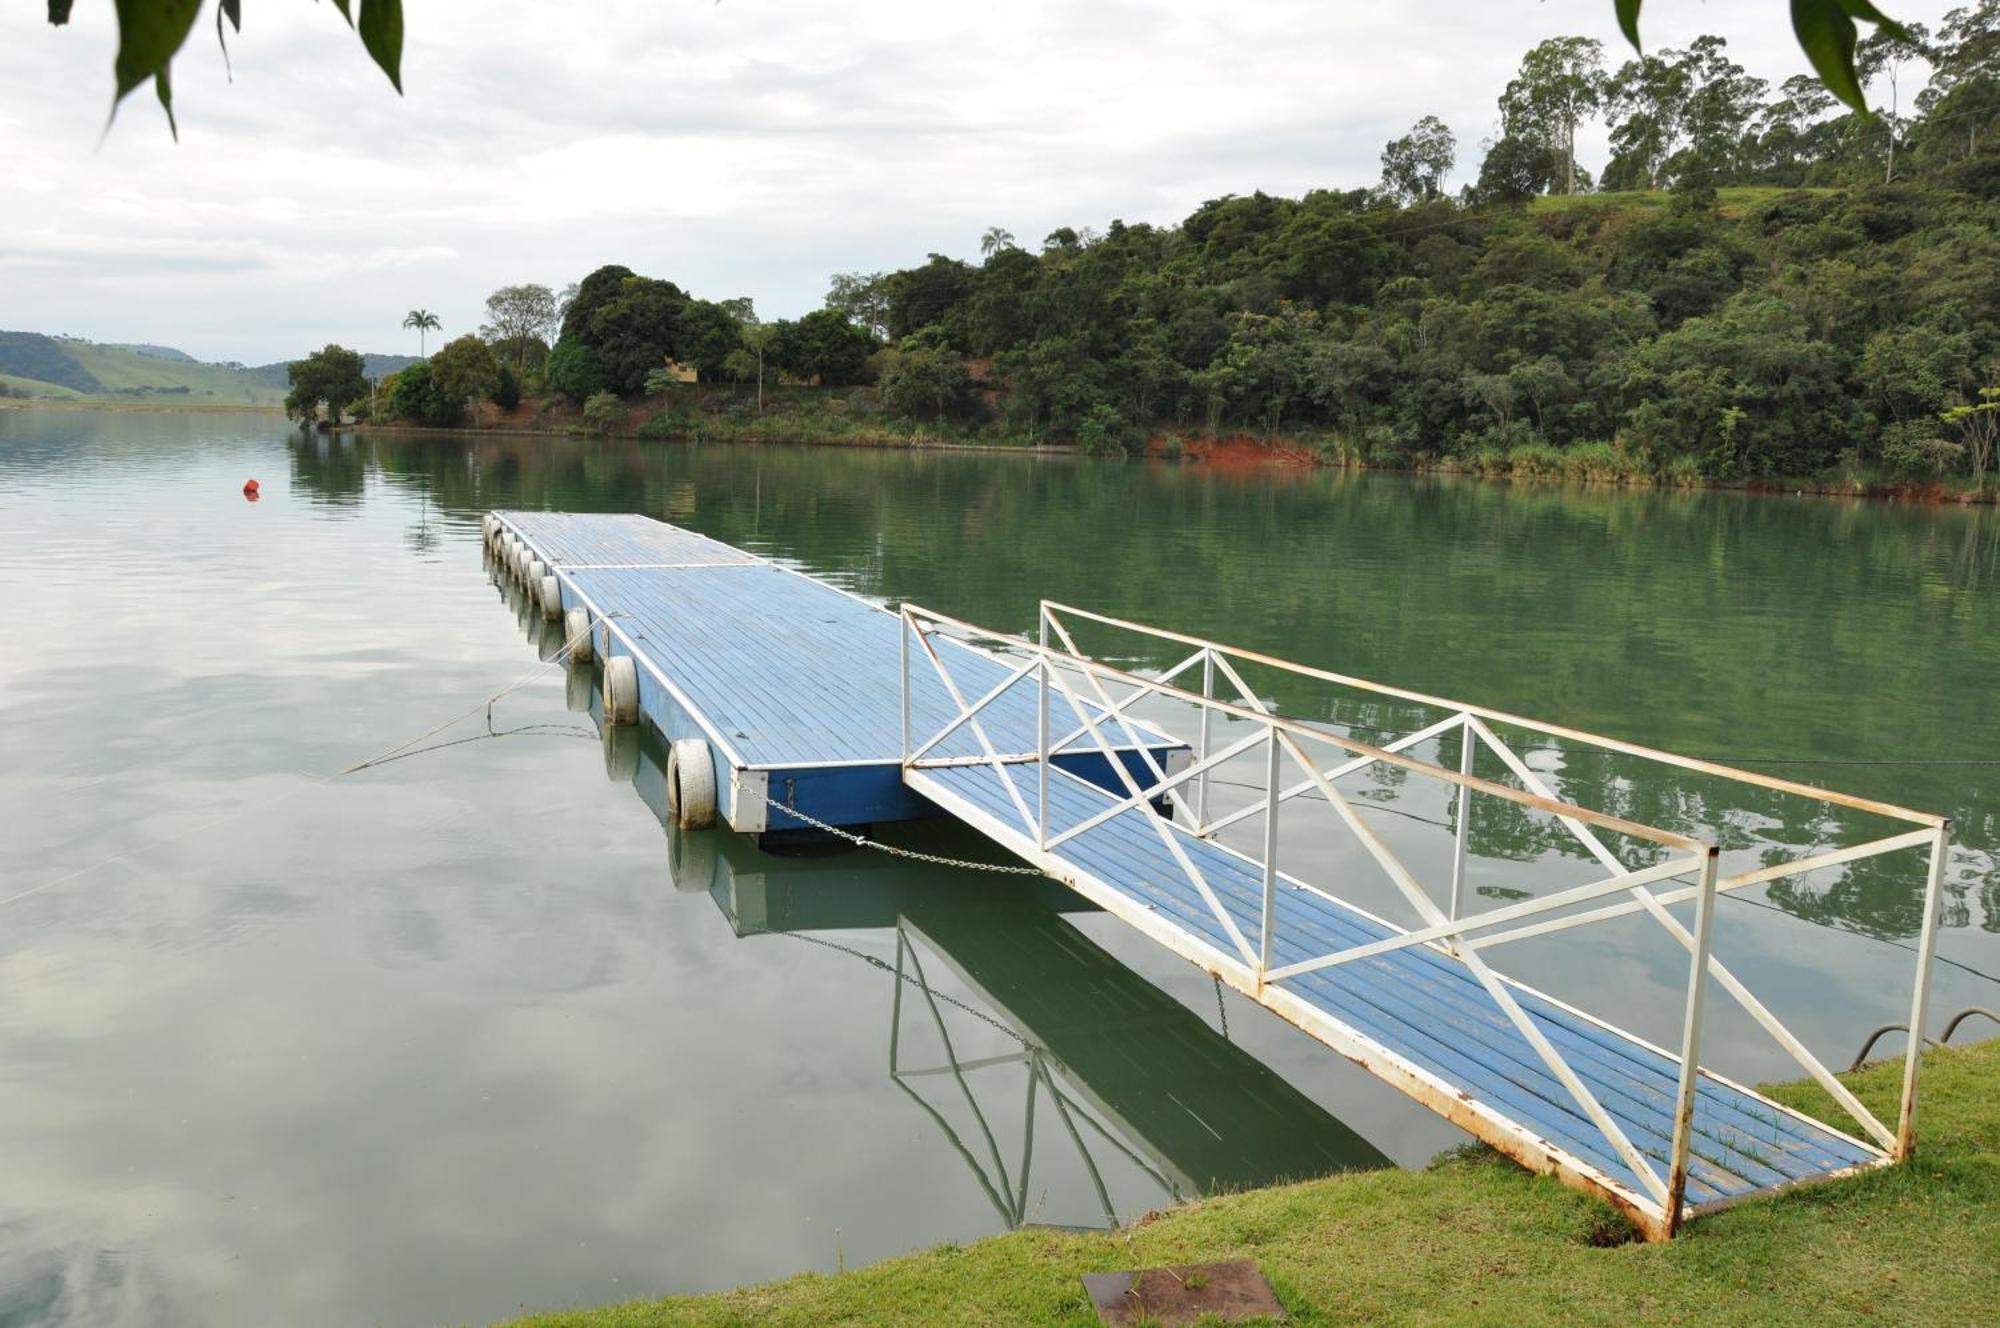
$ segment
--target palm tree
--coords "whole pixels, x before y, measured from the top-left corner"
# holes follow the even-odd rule
[[[416,329],[420,334],[420,357],[424,357],[425,335],[428,330],[440,330],[441,322],[435,314],[423,309],[416,309],[409,312],[401,325],[406,329]]]
[[[981,251],[983,256],[990,257],[997,252],[1015,248],[1016,244],[1014,234],[1000,227],[996,226],[988,229],[981,239]]]

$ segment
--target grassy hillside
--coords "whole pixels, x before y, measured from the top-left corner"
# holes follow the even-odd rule
[[[273,407],[281,405],[288,391],[287,362],[256,366],[201,362],[174,348],[147,344],[108,344],[22,332],[0,332],[0,383],[5,395],[64,401],[100,401],[125,405],[246,406]],[[365,355],[366,373],[379,378],[415,362],[415,356]]]
[[[1909,1165],[1764,1199],[1704,1218],[1671,1244],[1624,1243],[1612,1210],[1486,1151],[1456,1152],[1428,1170],[1360,1172],[1208,1200],[1170,1211],[1113,1235],[1020,1232],[962,1247],[946,1245],[836,1276],[813,1274],[732,1293],[555,1313],[519,1321],[517,1328],[652,1328],[665,1325],[1096,1324],[1077,1278],[1080,1273],[1251,1257],[1266,1271],[1296,1324],[1625,1325],[1659,1322],[1719,1325],[2000,1323],[2000,1280],[1993,1273],[2000,1238],[2000,1041],[1927,1055],[1918,1158]],[[1902,1065],[1897,1059],[1843,1077],[1873,1110],[1893,1120]],[[1814,1084],[1778,1089],[1781,1099],[1834,1120],[1839,1111]]]
[[[102,386],[99,395],[126,399],[152,397],[168,402],[185,399],[188,403],[271,405],[282,404],[285,389],[258,382],[243,370],[222,365],[164,358],[119,347],[79,341],[64,341],[58,344]]]

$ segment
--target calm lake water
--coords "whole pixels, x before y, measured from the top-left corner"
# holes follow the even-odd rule
[[[1025,457],[641,446],[556,439],[304,439],[264,416],[0,412],[0,581],[14,624],[0,683],[0,1324],[453,1323],[833,1268],[1025,1223],[1099,1227],[1200,1192],[1346,1167],[1420,1163],[1463,1136],[1111,921],[1055,891],[870,855],[780,859],[715,835],[675,846],[659,825],[657,750],[598,738],[586,685],[545,668],[493,708],[498,740],[462,741],[340,779],[331,774],[462,714],[536,666],[524,619],[483,571],[477,518],[491,506],[644,512],[800,565],[860,593],[1027,631],[1043,596],[1699,755],[1789,762],[1764,768],[1952,815],[1958,824],[1935,1007],[1996,1002],[2000,916],[1992,861],[2000,820],[2000,518],[1994,512],[1726,494],[1634,493]],[[1913,859],[1733,898],[1718,907],[1717,950],[1824,1058],[1844,1064],[1865,1030],[1904,1012],[1922,866]],[[1855,827],[1798,804],[1575,759],[1551,767],[1571,795],[1609,797],[1643,821],[1725,828],[1734,862],[1794,854]],[[1676,1037],[1685,962],[1643,922],[1592,929],[1588,946],[1525,943],[1509,969],[1656,1039]],[[1494,900],[1595,875],[1546,823],[1477,820],[1473,885]],[[1385,777],[1364,788],[1385,832],[1425,872],[1445,861],[1447,798]],[[1790,1077],[1789,1060],[1717,996],[1704,1059],[1748,1077]],[[1365,903],[1391,907],[1371,868],[1302,814],[1287,847]],[[1371,737],[1415,726],[1395,707],[1286,687],[1287,709]],[[982,851],[965,832],[933,825],[909,839],[957,855]],[[1129,640],[1103,647],[1142,667],[1173,663]],[[429,741],[486,733],[480,714]]]

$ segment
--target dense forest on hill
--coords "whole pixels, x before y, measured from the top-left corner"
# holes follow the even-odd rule
[[[1432,116],[1384,148],[1380,184],[1283,198],[1259,193],[1211,200],[1174,227],[1138,223],[1053,231],[1032,252],[999,227],[985,234],[978,262],[936,254],[902,271],[836,276],[825,308],[795,321],[758,323],[747,299],[712,303],[618,265],[593,271],[559,300],[542,287],[507,287],[502,316],[528,292],[540,315],[496,322],[438,352],[436,370],[405,371],[379,400],[383,413],[443,423],[480,395],[565,394],[595,426],[671,436],[904,430],[977,440],[1073,439],[1093,451],[1125,451],[1184,436],[1247,433],[1302,442],[1330,460],[1699,481],[1814,475],[1841,468],[1908,479],[1987,478],[2000,409],[2000,61],[2000,0],[1952,12],[1940,30],[1864,41],[1859,62],[1876,113],[1850,114],[1807,77],[1772,88],[1734,63],[1718,37],[1609,65],[1598,42],[1556,37],[1530,50],[1499,98],[1501,135],[1485,143],[1474,183],[1448,196],[1458,139]],[[1575,154],[1580,127],[1606,126],[1612,154],[1596,175]],[[763,391],[782,382],[848,392]]]

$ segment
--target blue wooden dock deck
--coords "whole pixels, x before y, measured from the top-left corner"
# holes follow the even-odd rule
[[[848,828],[934,816],[936,807],[908,788],[902,778],[903,731],[898,618],[891,612],[791,568],[689,531],[636,515],[497,512],[499,529],[517,538],[558,583],[562,611],[583,608],[596,631],[595,646],[604,658],[629,654],[637,663],[640,709],[668,740],[702,739],[712,753],[719,814],[735,831],[753,833],[806,828],[806,819]],[[1032,753],[1036,746],[1037,705],[1029,691],[1017,688],[981,718],[985,734],[1004,753]],[[927,671],[909,704],[911,731],[928,734],[947,724],[958,708],[943,685]],[[1005,679],[1010,666],[995,655],[950,642],[953,672],[981,692]],[[1055,760],[1081,775],[1110,780],[1105,758],[1087,739],[1077,738]],[[942,742],[933,755],[974,759],[983,749],[969,727]],[[1151,745],[1158,758],[1185,759],[1186,745],[1162,734]]]
[[[1043,604],[1040,642],[1008,639],[907,605],[895,614],[782,564],[643,517],[504,512],[489,517],[488,539],[502,563],[528,570],[546,615],[582,624],[602,660],[634,662],[638,709],[667,739],[712,753],[718,811],[733,829],[751,833],[951,815],[1504,1153],[1615,1203],[1650,1239],[1670,1236],[1686,1219],[1751,1197],[1888,1164],[1909,1155],[1917,1062],[1909,1060],[1899,1129],[1880,1122],[1711,954],[1710,934],[1717,892],[1928,845],[1931,865],[1912,1024],[1921,1025],[1950,823],[1939,818],[1348,678],[1105,617],[1096,621],[1200,647],[1164,678],[1139,678],[1081,656],[1052,605]],[[1716,843],[1563,803],[1488,725],[1492,720],[1916,824],[1922,828],[1720,878]],[[1482,956],[1502,922],[1539,934],[1647,910],[1692,958],[1680,1055],[1495,972]],[[1472,794],[1509,800],[1565,825],[1613,874],[1589,885],[1460,917]],[[1455,787],[1457,846],[1449,919],[1334,789],[1332,779],[1381,760]],[[1305,791],[1341,813],[1421,915],[1405,929],[1279,869],[1276,808]],[[1712,977],[1863,1126],[1852,1134],[1794,1111],[1700,1065],[1701,1006]],[[1232,657],[1459,712],[1380,749],[1274,715],[1246,688]],[[1263,859],[1224,843],[1220,831],[1249,810],[1212,821],[1186,799],[1187,781],[1258,742],[1268,755]],[[1200,747],[1129,718],[1122,710],[1147,689],[1202,708]],[[1211,755],[1208,719],[1216,707],[1266,733]],[[1592,827],[1671,850],[1648,867],[1627,867]],[[1448,731],[1463,734],[1457,770],[1401,754]],[[1509,783],[1474,775],[1476,739],[1510,765]],[[1324,770],[1298,744],[1325,740],[1357,760]],[[1310,779],[1280,792],[1279,759],[1287,748]],[[1173,682],[1196,661],[1206,669],[1200,694]],[[1224,673],[1238,688],[1237,702],[1220,701],[1210,689]],[[1692,927],[1666,908],[1696,900]],[[1062,679],[1065,670],[1092,682],[1087,695]],[[1104,680],[1140,689],[1114,700]]]

